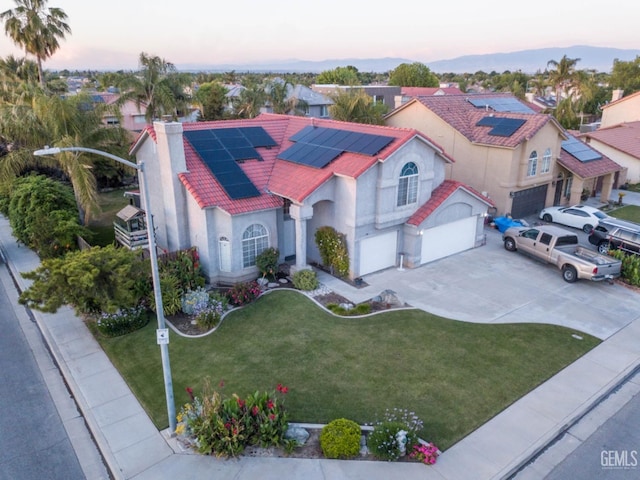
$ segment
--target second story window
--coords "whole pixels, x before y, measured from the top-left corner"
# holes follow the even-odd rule
[[[382,95],[372,95],[374,105],[382,104],[386,103],[384,101],[384,96]]]
[[[327,105],[321,105],[321,111],[320,116],[323,117],[327,117],[329,116],[328,109]]]
[[[399,179],[397,201],[397,206],[402,206],[414,203],[417,201],[418,180],[418,169],[414,162],[409,162],[403,166]]]
[[[542,161],[542,163],[540,171],[541,174],[547,173],[550,171],[551,159],[552,155],[550,147],[549,149],[548,147],[545,151]]]
[[[527,175],[528,177],[535,176],[537,172],[538,156],[537,152],[534,149],[530,155],[528,162],[528,166]]]

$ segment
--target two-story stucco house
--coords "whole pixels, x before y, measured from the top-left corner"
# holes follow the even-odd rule
[[[263,113],[256,119],[193,123],[156,122],[142,133],[132,149],[138,161],[144,163],[159,247],[169,251],[195,246],[199,249],[203,271],[210,281],[232,282],[256,278],[256,255],[268,247],[278,247],[282,260],[295,261],[294,269],[308,268],[309,263],[322,261],[315,243],[315,232],[321,226],[331,226],[347,237],[351,279],[396,265],[403,258],[403,266],[412,267],[480,245],[483,239],[484,217],[491,202],[476,191],[459,182],[445,180],[446,167],[454,161],[443,149],[426,136],[414,130]]]
[[[493,200],[500,215],[510,213],[515,219],[536,213],[546,206],[557,204],[579,204],[586,181],[602,186],[601,196],[605,202],[610,194],[617,166],[609,164],[610,169],[597,169],[597,175],[603,179],[595,183],[591,177],[583,178],[581,174],[591,175],[595,170],[569,168],[570,162],[559,163],[562,145],[569,137],[553,116],[539,113],[510,94],[475,94],[415,97],[386,116],[386,125],[398,127],[413,128],[428,135],[457,161],[447,166],[447,178],[469,185]]]

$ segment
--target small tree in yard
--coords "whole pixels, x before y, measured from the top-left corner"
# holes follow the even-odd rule
[[[33,280],[33,284],[20,295],[19,300],[21,304],[45,312],[55,313],[61,306],[68,304],[74,307],[78,314],[108,312],[114,312],[122,308],[132,308],[138,305],[146,292],[146,280],[150,275],[148,262],[142,261],[138,253],[126,249],[109,246],[104,248],[96,247],[82,251],[69,252],[64,258],[45,259],[35,271],[23,273],[23,277]]]

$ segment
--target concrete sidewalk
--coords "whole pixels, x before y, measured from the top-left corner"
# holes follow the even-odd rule
[[[224,460],[181,452],[165,432],[158,432],[124,381],[81,320],[67,307],[52,315],[33,311],[35,318],[114,477],[118,479],[198,479],[203,478],[240,479],[244,478],[326,480],[362,478],[373,479],[403,478],[407,480],[418,479],[488,479],[509,477],[632,374],[640,365],[640,321],[636,319],[628,323],[594,349],[462,440],[441,455],[436,465],[429,467],[415,463],[285,459],[252,457],[235,460]],[[36,269],[40,262],[33,252],[16,244],[6,218],[0,216],[0,245],[17,284],[21,290],[29,286],[19,273]],[[338,292],[356,302],[363,291],[341,284]]]

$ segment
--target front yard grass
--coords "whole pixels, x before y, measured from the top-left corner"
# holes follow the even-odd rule
[[[607,213],[611,216],[621,219],[631,221],[636,223],[640,223],[640,206],[632,205],[628,205],[618,208]]]
[[[289,387],[286,404],[292,422],[325,423],[342,416],[363,424],[378,421],[386,408],[405,408],[416,413],[425,423],[421,436],[445,450],[599,343],[598,339],[580,332],[581,340],[572,337],[573,330],[558,326],[538,324],[476,324],[449,320],[417,310],[391,311],[365,318],[337,318],[325,312],[303,295],[289,291],[275,291],[259,298],[255,303],[229,314],[215,333],[201,339],[187,339],[171,333],[169,349],[177,412],[188,399],[185,388],[190,386],[199,393],[205,378],[226,395],[244,395],[259,390],[272,391],[279,382]],[[156,342],[156,317],[143,329],[119,338],[98,338],[101,344],[159,429],[168,426],[160,352]]]

